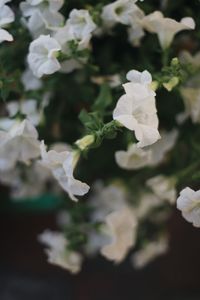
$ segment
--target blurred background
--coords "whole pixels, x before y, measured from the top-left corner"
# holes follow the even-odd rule
[[[1,239],[0,256],[0,300],[47,300],[88,300],[92,299],[99,300],[119,300],[123,299],[152,300],[158,299],[183,300],[187,299],[194,300],[200,299],[200,286],[199,281],[200,259],[200,247],[199,230],[184,221],[179,212],[175,208],[173,214],[167,225],[170,233],[170,249],[167,254],[158,258],[143,269],[138,271],[133,269],[128,260],[120,265],[115,265],[100,257],[86,261],[83,265],[83,270],[77,275],[71,275],[66,271],[48,264],[41,245],[37,241],[37,235],[47,228],[56,229],[56,220],[55,213],[50,205],[43,210],[37,211],[37,208],[23,211],[25,209],[7,209],[2,197],[1,201],[0,232]],[[1,195],[4,195],[3,190]]]

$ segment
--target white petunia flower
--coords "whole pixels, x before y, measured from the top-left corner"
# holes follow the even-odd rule
[[[65,238],[63,234],[59,232],[54,232],[49,230],[45,230],[42,234],[39,235],[38,240],[43,244],[47,246],[45,250],[46,253],[48,257],[48,262],[52,264],[56,265],[68,270],[69,271],[74,274],[78,273],[80,271],[82,262],[82,256],[78,252],[72,251],[67,249],[68,243],[67,239]]]
[[[48,1],[49,0],[45,1],[44,0],[40,1],[31,1],[27,0],[20,3],[20,8],[25,19],[24,22],[27,27],[33,36],[35,38],[36,38],[42,34],[46,34],[51,32],[49,31],[55,30],[59,27],[63,25],[64,21],[64,17],[57,11],[63,6],[63,1],[52,0]]]
[[[60,64],[57,59],[56,57],[61,49],[61,47],[57,41],[53,38],[52,38],[48,35],[41,35],[38,39],[34,40],[30,45],[29,49],[28,60],[29,66],[32,71],[36,77],[41,77],[46,74],[52,74],[59,70],[60,68]]]
[[[160,201],[160,200],[156,195],[152,193],[144,192],[139,196],[139,200],[138,204],[136,208],[136,215],[138,219],[143,219],[150,215],[150,212],[156,208],[162,205],[162,201]]]
[[[161,132],[161,139],[152,145],[149,146],[142,149],[137,147],[138,146],[134,143],[132,144],[128,147],[127,151],[117,151],[115,154],[115,159],[117,163],[120,167],[128,170],[132,170],[141,168],[149,166],[156,166],[163,162],[166,157],[167,153],[173,148],[177,139],[178,133],[175,129],[170,132]]]
[[[0,143],[0,170],[8,170],[14,168],[17,162],[29,163],[30,160],[38,157],[40,153],[39,147],[38,134],[34,126],[27,120],[22,121],[24,122],[16,123],[10,128],[8,132],[0,131],[1,142]]]
[[[136,144],[131,144],[128,148],[128,150],[126,151],[117,151],[115,154],[115,159],[117,163],[121,168],[129,170],[135,170],[139,169],[148,165],[151,160],[151,158],[152,154],[150,150],[144,150],[140,148],[138,148]]]
[[[130,24],[135,13],[139,8],[134,4],[138,1],[136,0],[118,0],[114,2],[103,7],[102,15],[101,15],[103,22],[106,27],[111,27],[117,23],[122,23],[120,24],[128,25]]]
[[[135,47],[139,47],[141,44],[141,39],[144,37],[145,33],[141,25],[139,24],[135,24],[131,26],[128,29],[128,39],[131,45],[133,45]]]
[[[89,199],[90,204],[93,209],[90,217],[91,217],[92,221],[96,222],[100,222],[104,221],[106,216],[112,212],[120,209],[126,205],[127,203],[127,194],[125,188],[119,183],[113,183],[105,187],[101,181],[97,181],[94,185],[93,188],[93,192],[90,198]]]
[[[3,28],[5,28],[11,23],[14,21],[15,17],[13,12],[10,8],[9,6],[5,5],[7,2],[10,2],[10,0],[0,0],[0,43],[4,41],[13,41],[13,37],[8,31]]]
[[[177,195],[175,187],[175,178],[170,178],[163,175],[158,175],[154,177],[149,179],[146,184],[154,193],[157,196],[161,199],[166,200],[170,203],[173,204],[176,202],[176,195]]]
[[[195,86],[194,87],[190,86],[185,86],[180,88],[180,92],[182,97],[184,101],[186,111],[185,111],[183,116],[185,117],[183,120],[189,116],[191,117],[193,123],[200,123],[200,88]],[[179,118],[180,120],[180,116],[179,114]]]
[[[134,267],[138,269],[142,268],[146,265],[150,263],[152,261],[157,257],[166,253],[168,249],[168,241],[166,237],[162,237],[156,241],[150,242],[146,244],[143,248],[134,253],[131,260]]]
[[[165,18],[161,12],[160,11],[156,11],[144,17],[142,21],[143,27],[148,31],[152,33],[156,33],[158,36],[159,41],[162,48],[165,49],[169,47],[172,42],[175,35],[179,32],[185,30],[190,30],[195,29],[195,23],[193,19],[189,17],[182,18],[180,22],[178,22],[170,18]]]
[[[189,222],[193,224],[193,226],[198,227],[200,227],[200,190],[196,191],[195,191],[188,187],[187,187],[181,191],[180,194],[180,195],[177,200],[177,208],[182,211],[182,216]]]
[[[133,83],[137,83],[142,84],[148,86],[152,83],[152,77],[150,73],[146,70],[142,72],[140,72],[136,70],[130,70],[126,75],[127,80],[133,82]]]
[[[178,131],[175,129],[174,129],[169,132],[161,131],[161,139],[159,140],[154,144],[144,149],[148,150],[146,151],[151,151],[151,159],[149,163],[150,166],[156,166],[164,161],[168,152],[173,148],[177,140],[178,136]]]
[[[22,74],[21,80],[24,86],[25,91],[37,90],[41,88],[42,86],[42,81],[36,77],[34,76],[33,72],[29,69],[27,68]]]
[[[91,33],[95,30],[97,26],[96,25],[93,21],[88,11],[83,9],[77,10],[78,9],[73,9],[70,13],[68,20],[67,19],[67,24],[70,28],[73,33],[74,39],[77,40],[81,41],[87,39],[89,38],[87,37],[91,37]]]
[[[160,137],[158,130],[158,120],[156,107],[155,100],[155,93],[148,87],[144,84],[130,82],[123,85],[125,90],[126,94],[122,96],[118,101],[113,113],[113,119],[116,120],[130,130],[134,131],[136,137],[138,141],[138,147],[144,147],[152,144],[156,142]]]
[[[137,225],[137,221],[133,211],[129,207],[125,207],[120,210],[115,211],[108,215],[105,220],[105,231],[112,241],[101,248],[101,254],[107,258],[107,259],[115,261],[116,263],[120,263],[126,256],[129,250],[134,246],[136,239]]]
[[[46,148],[43,141],[40,146],[41,150],[41,155],[42,159],[41,163],[45,166],[50,169],[53,175],[63,189],[68,193],[70,198],[75,201],[79,201],[78,200],[75,196],[82,196],[88,192],[89,190],[89,186],[81,181],[77,180],[73,177],[73,172],[77,162],[77,155],[75,152],[71,151],[66,151],[58,152],[54,150],[46,151]]]

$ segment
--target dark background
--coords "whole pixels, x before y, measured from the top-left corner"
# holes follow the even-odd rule
[[[53,213],[37,214],[30,213],[22,214],[16,214],[6,213],[0,215],[0,234],[1,238],[0,257],[0,299],[3,300],[62,300],[66,299],[79,300],[113,300],[126,299],[149,300],[158,299],[183,300],[187,299],[193,300],[200,299],[200,282],[199,278],[200,262],[200,248],[199,229],[194,228],[182,218],[179,212],[174,209],[174,214],[167,224],[171,236],[170,243],[170,250],[167,254],[157,259],[141,271],[135,271],[130,265],[128,261],[118,266],[116,266],[100,257],[96,259],[84,261],[82,273],[75,275],[71,275],[67,272],[48,264],[41,245],[37,241],[37,235],[47,228],[55,229],[55,217]]]

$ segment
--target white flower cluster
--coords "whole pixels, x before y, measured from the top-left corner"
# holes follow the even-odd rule
[[[4,28],[7,28],[8,25],[14,21],[15,17],[13,12],[11,9],[6,3],[10,2],[12,0],[0,0],[0,43],[2,43],[4,41],[13,41],[13,36]]]

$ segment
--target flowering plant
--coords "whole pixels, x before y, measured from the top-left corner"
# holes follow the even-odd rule
[[[118,0],[112,2],[108,0],[90,1],[38,0],[25,0],[17,4],[9,0],[0,0],[0,96],[1,100],[0,113],[0,180],[2,184],[9,186],[11,198],[15,200],[29,199],[48,193],[56,194],[63,199],[62,210],[59,214],[58,221],[61,230],[57,232],[47,230],[39,236],[39,241],[45,245],[48,261],[76,273],[80,270],[84,256],[91,256],[99,253],[107,259],[117,263],[122,262],[131,251],[131,263],[136,267],[141,268],[156,256],[165,252],[169,246],[165,224],[177,200],[177,208],[181,210],[184,218],[195,226],[200,227],[199,191],[192,190],[198,188],[200,146],[198,140],[200,129],[200,87],[199,21],[195,13],[195,4],[187,5],[181,0],[183,9],[179,11],[179,2],[163,0],[156,1]],[[177,20],[171,17],[175,15]]]

